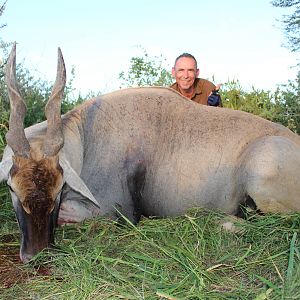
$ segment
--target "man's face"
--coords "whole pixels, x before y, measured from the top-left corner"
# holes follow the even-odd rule
[[[187,90],[191,89],[194,83],[196,77],[198,77],[199,73],[199,69],[196,68],[196,62],[191,58],[187,57],[183,57],[179,59],[178,59],[175,66],[172,69],[172,75],[175,79],[181,90]]]

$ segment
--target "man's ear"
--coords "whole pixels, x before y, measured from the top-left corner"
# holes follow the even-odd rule
[[[198,77],[200,72],[198,68],[196,70],[196,77]]]
[[[175,78],[175,69],[176,68],[172,67],[172,77]]]

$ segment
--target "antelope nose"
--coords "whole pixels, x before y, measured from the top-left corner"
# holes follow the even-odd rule
[[[20,251],[20,258],[23,263],[27,263],[32,259],[33,255],[31,254],[25,253],[21,253]]]

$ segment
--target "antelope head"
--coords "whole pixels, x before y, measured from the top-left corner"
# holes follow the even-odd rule
[[[7,143],[13,151],[12,164],[9,175],[8,182],[16,215],[21,233],[21,238],[20,257],[23,262],[28,262],[32,257],[43,249],[51,247],[54,243],[54,232],[58,214],[60,193],[63,185],[63,171],[59,164],[59,159],[58,154],[64,143],[64,139],[62,131],[61,111],[61,101],[66,81],[66,71],[61,51],[58,47],[58,63],[56,80],[50,97],[45,108],[45,113],[47,120],[47,128],[46,133],[42,140],[38,143],[34,142],[29,142],[25,134],[23,122],[26,112],[26,105],[20,94],[17,84],[16,77],[16,44],[13,45],[6,67],[6,81],[10,102],[11,109],[9,123],[9,130],[6,135],[6,139]]]

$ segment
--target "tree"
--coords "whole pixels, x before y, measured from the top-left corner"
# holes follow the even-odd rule
[[[288,127],[299,134],[300,132],[300,71],[298,71],[297,78],[293,81],[289,80],[288,84],[281,86],[282,90],[279,94],[279,100],[280,113],[275,116],[276,121],[277,121]],[[291,15],[284,15],[283,20],[284,28],[287,39],[287,43],[285,46],[293,52],[297,52],[300,51],[300,0],[275,0],[271,2],[274,7],[293,8],[295,9]],[[298,63],[298,67],[300,66]]]
[[[7,94],[5,89],[4,76],[5,76],[4,71],[5,63],[3,62],[5,61],[0,58],[0,113],[0,155],[1,153],[1,149],[3,146],[5,142],[4,141],[4,135],[8,128],[7,127],[7,121],[9,116],[7,103],[8,103],[7,99]],[[4,54],[7,53],[6,49],[7,45],[2,39],[0,34],[0,48],[3,52]],[[0,18],[3,14],[5,9],[6,1],[1,4],[0,5]],[[3,29],[6,25],[7,24],[0,24],[0,29]]]
[[[139,86],[169,86],[172,82],[172,77],[171,72],[167,71],[163,66],[163,63],[166,59],[161,56],[150,57],[146,51],[143,49],[143,56],[136,56],[131,58],[129,70],[126,72],[122,71],[119,75],[119,79],[123,80],[122,86],[128,87]]]
[[[300,134],[300,71],[299,71],[295,80],[290,80],[287,85],[282,85],[282,89],[279,95],[280,106],[281,110],[280,114],[277,115],[277,121],[288,127],[292,130]]]
[[[287,44],[285,46],[293,52],[297,52],[300,51],[300,1],[298,0],[275,0],[271,2],[273,6],[278,7],[286,8],[293,7],[295,8],[294,12],[290,15],[284,15],[283,18],[284,29],[286,36],[287,40]]]
[[[269,91],[260,90],[253,87],[251,91],[245,91],[241,86],[238,80],[229,81],[222,86],[221,94],[222,98],[223,106],[231,109],[240,110],[251,113],[272,121],[275,113],[276,107],[275,103],[277,103],[275,99],[277,94],[275,92],[274,94]]]

